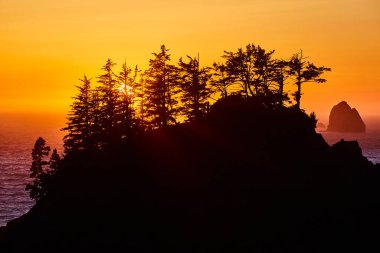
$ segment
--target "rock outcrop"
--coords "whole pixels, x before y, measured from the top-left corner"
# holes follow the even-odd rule
[[[333,107],[330,113],[329,120],[329,125],[326,131],[333,132],[365,132],[366,126],[361,117],[356,109],[349,106],[346,101],[343,101]]]

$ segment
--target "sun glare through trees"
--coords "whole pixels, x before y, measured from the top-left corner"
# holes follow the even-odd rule
[[[124,140],[137,132],[200,119],[207,114],[211,104],[221,98],[225,98],[232,95],[252,98],[268,107],[289,107],[294,106],[300,109],[301,94],[301,87],[308,82],[322,83],[327,81],[321,77],[323,73],[332,69],[325,67],[317,67],[303,56],[302,51],[291,56],[287,59],[274,59],[274,50],[268,51],[261,47],[254,44],[249,44],[233,52],[225,51],[220,61],[210,66],[201,66],[199,55],[195,57],[189,56],[181,57],[176,64],[172,60],[169,50],[163,44],[157,53],[153,53],[147,70],[143,71],[136,67],[128,66],[125,61],[117,71],[117,65],[109,58],[101,69],[102,73],[94,79],[84,76],[77,87],[78,91],[71,106],[67,119],[67,126],[63,129],[67,134],[64,139],[66,152],[83,149],[98,149]],[[292,95],[288,92],[292,90],[296,90]]]

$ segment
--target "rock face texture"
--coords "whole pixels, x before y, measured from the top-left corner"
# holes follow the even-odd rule
[[[333,132],[365,132],[366,128],[365,124],[362,119],[358,112],[355,108],[351,108],[346,101],[343,101],[333,107],[330,113],[329,120],[329,125],[326,131]]]

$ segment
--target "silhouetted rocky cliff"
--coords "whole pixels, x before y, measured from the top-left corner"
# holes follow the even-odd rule
[[[28,214],[9,223],[0,233],[0,251],[69,252],[75,251],[130,252],[343,252],[351,251],[364,252],[368,249],[378,249],[378,230],[380,223],[380,169],[363,157],[357,142],[340,142],[330,147],[315,130],[315,120],[297,109],[291,108],[272,109],[263,107],[250,100],[233,96],[214,104],[206,119],[199,121],[147,132],[124,145],[116,146],[104,151],[75,153],[65,157],[61,171],[55,178],[48,195],[37,203]]]
[[[351,108],[345,101],[343,101],[333,107],[330,113],[329,120],[329,125],[327,131],[334,132],[365,132],[366,128],[365,124],[362,119],[358,112],[355,108]]]

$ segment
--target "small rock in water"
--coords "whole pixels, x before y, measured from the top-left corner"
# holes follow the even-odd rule
[[[333,107],[330,113],[329,119],[329,123],[327,131],[332,132],[365,132],[366,126],[358,112],[355,108],[351,108],[345,101],[343,101]]]

